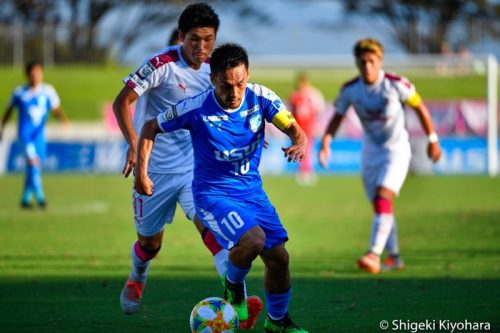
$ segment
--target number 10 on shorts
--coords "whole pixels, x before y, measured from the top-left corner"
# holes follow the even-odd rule
[[[244,222],[237,212],[236,211],[232,211],[228,213],[227,217],[226,217],[221,220],[221,224],[225,226],[233,236],[236,234],[236,229],[239,229],[244,226]]]

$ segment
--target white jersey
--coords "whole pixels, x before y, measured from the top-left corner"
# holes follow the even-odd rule
[[[168,106],[173,106],[183,99],[194,96],[210,88],[211,84],[209,76],[210,72],[210,67],[208,63],[201,64],[200,69],[196,70],[190,67],[183,58],[181,46],[177,45],[168,47],[155,54],[142,64],[140,68],[124,79],[125,84],[136,92],[139,97],[137,101],[133,121],[137,135],[139,135],[144,123],[166,110]],[[183,173],[193,169],[193,150],[189,130],[179,130],[174,132],[157,134],[149,165],[149,171],[156,173]]]
[[[365,84],[362,77],[358,77],[346,83],[342,88],[340,93],[335,102],[335,112],[342,115],[346,112],[349,106],[353,106],[361,122],[365,132],[365,151],[380,148],[392,150],[400,146],[406,146],[408,141],[408,133],[405,127],[404,103],[416,94],[415,87],[405,78],[381,71],[378,79],[374,84],[370,85]]]

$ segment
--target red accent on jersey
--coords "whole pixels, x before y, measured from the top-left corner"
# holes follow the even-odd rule
[[[177,49],[173,49],[163,54],[158,55],[154,57],[150,60],[150,63],[156,68],[158,68],[170,62],[177,62],[179,59],[179,57]]]
[[[411,87],[411,83],[405,78],[394,74],[389,73],[385,73],[385,78],[389,79],[391,81],[397,81],[402,83],[408,88],[409,88]]]
[[[129,79],[128,81],[127,79],[126,85],[133,90],[137,87],[137,86],[133,81]]]
[[[214,256],[218,253],[223,249],[221,245],[217,242],[215,237],[212,232],[208,229],[204,229],[202,237],[202,239],[206,247],[209,249],[213,256]]]
[[[376,197],[373,201],[373,206],[376,214],[392,214],[393,212],[392,202],[389,200],[385,198],[381,197]]]
[[[208,57],[205,61],[204,63],[209,64],[210,64],[210,59],[212,58]]]
[[[342,90],[351,85],[355,83],[359,80],[359,76],[356,77],[346,82],[342,85],[341,90]]]

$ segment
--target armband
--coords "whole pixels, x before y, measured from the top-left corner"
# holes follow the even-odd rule
[[[287,128],[289,124],[296,121],[292,114],[286,109],[283,109],[276,114],[272,120],[272,122],[276,127],[282,131],[286,128]]]
[[[405,103],[412,107],[416,107],[421,103],[422,99],[420,95],[416,92],[406,100]]]

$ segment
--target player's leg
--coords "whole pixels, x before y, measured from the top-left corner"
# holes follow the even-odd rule
[[[132,265],[131,272],[123,289],[120,296],[120,302],[122,309],[125,314],[132,314],[139,311],[143,291],[146,284],[148,274],[152,259],[155,258],[161,247],[164,227],[166,223],[171,223],[175,212],[176,204],[177,200],[175,188],[172,190],[168,175],[160,174],[149,174],[155,185],[155,193],[150,197],[141,195],[133,190],[133,208],[136,228],[138,239],[132,246],[131,254],[132,258]]]
[[[227,270],[227,265],[229,250],[225,249],[218,243],[213,234],[209,229],[205,227],[195,212],[194,202],[192,192],[192,180],[193,174],[191,172],[184,174],[181,178],[181,182],[178,194],[178,202],[185,213],[187,218],[192,221],[194,225],[200,234],[204,244],[212,254],[215,267],[220,277],[223,278]]]
[[[40,163],[39,157],[37,156],[35,147],[33,143],[28,143],[22,146],[26,162],[25,177],[23,192],[21,200],[21,208],[32,208],[31,203],[32,196],[35,189],[35,178],[37,173],[36,169]]]
[[[43,190],[42,175],[42,162],[45,158],[45,154],[46,146],[45,142],[39,141],[35,143],[35,147],[37,158],[37,163],[34,164],[33,171],[33,178],[34,194],[38,204],[42,208],[46,208],[46,202],[45,195]]]
[[[394,223],[390,234],[385,247],[385,250],[388,256],[381,264],[381,270],[383,271],[400,270],[404,269],[404,262],[401,257],[399,253],[399,246],[397,230],[397,224],[394,218]]]
[[[256,217],[256,219],[267,237],[264,247],[264,251],[260,255],[265,265],[265,277],[264,281],[268,315],[266,319],[264,327],[266,332],[285,332],[289,333],[296,332],[308,333],[292,321],[288,313],[288,306],[291,296],[291,288],[289,266],[289,255],[284,245],[288,239],[288,235],[281,222],[274,208],[265,194],[262,195],[249,204]]]
[[[216,238],[219,244],[230,251],[227,268],[227,272],[224,283],[224,296],[233,306],[238,314],[239,321],[245,321],[248,319],[248,305],[246,301],[246,293],[244,281],[253,261],[259,254],[262,250],[265,242],[265,235],[253,218],[252,212],[248,210],[244,202],[238,201],[228,197],[224,197],[206,196],[197,200],[196,205],[198,216],[203,220],[203,224],[211,230]]]

